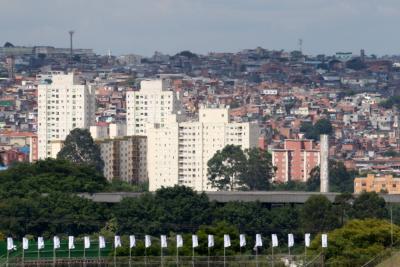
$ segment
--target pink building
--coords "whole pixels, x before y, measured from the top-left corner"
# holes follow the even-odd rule
[[[277,168],[273,182],[279,182],[298,181],[305,182],[308,180],[310,172],[313,168],[319,165],[320,161],[320,151],[315,145],[313,140],[301,139],[286,139],[284,142],[284,149],[274,149],[272,152],[272,159],[273,165]]]

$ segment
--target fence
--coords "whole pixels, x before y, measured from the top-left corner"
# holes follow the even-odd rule
[[[193,257],[189,256],[148,256],[116,257],[110,256],[102,258],[90,257],[84,259],[80,257],[62,258],[40,257],[39,259],[15,257],[9,258],[8,262],[3,258],[0,266],[4,267],[11,266],[35,267],[44,266],[65,266],[74,267],[81,266],[85,267],[94,266],[111,266],[120,267],[124,266],[128,267],[145,266],[151,267],[156,266],[170,267],[175,266],[184,267],[186,266],[207,267],[279,267],[288,266],[289,262],[293,264],[292,266],[304,266],[313,267],[322,266],[321,258],[308,259],[309,263],[305,265],[304,256],[299,256],[277,255],[273,257],[265,255],[243,255],[241,256],[226,256],[225,258],[221,256],[197,256]]]

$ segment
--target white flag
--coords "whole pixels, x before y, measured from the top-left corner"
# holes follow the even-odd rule
[[[246,246],[246,239],[244,234],[240,234],[240,247],[242,247]]]
[[[25,237],[23,237],[22,244],[23,249],[26,250],[29,248],[29,240]]]
[[[214,236],[212,235],[208,235],[208,248],[214,247]]]
[[[149,235],[145,235],[145,247],[147,248],[151,246],[151,237]]]
[[[89,236],[85,236],[84,239],[84,247],[85,249],[89,249],[90,247],[90,237]]]
[[[327,234],[322,234],[321,239],[322,243],[322,247],[325,248],[329,247],[328,246],[328,239]]]
[[[130,248],[136,247],[136,240],[134,235],[130,235],[129,240],[130,238]]]
[[[44,249],[45,246],[43,237],[38,237],[38,250],[43,249]]]
[[[198,247],[198,236],[196,235],[192,235],[192,247],[194,248]]]
[[[120,247],[122,246],[120,236],[115,236],[114,239],[114,246],[115,248]]]
[[[226,247],[230,247],[231,246],[230,237],[229,235],[225,234],[224,237],[224,245],[225,249]]]
[[[293,234],[289,233],[291,234],[288,234],[288,247],[293,247],[294,245],[294,238]]]
[[[103,236],[99,236],[99,248],[101,249],[106,247],[106,245],[105,238]]]
[[[59,249],[60,247],[60,240],[58,236],[54,236],[53,239],[53,249]]]
[[[7,250],[13,250],[14,248],[13,239],[10,237],[8,237],[7,240]]]
[[[277,247],[278,245],[278,239],[276,234],[272,234],[272,247]]]
[[[262,247],[263,243],[262,245],[262,238],[261,234],[256,234],[256,240],[255,247]]]
[[[166,235],[161,235],[161,239],[160,237],[161,241],[161,248],[167,248],[167,240]]]
[[[305,236],[305,246],[308,247],[310,246],[310,233],[306,233]]]
[[[75,249],[74,242],[74,236],[69,236],[68,239],[68,247],[69,251],[71,249]]]
[[[183,240],[181,235],[177,235],[176,238],[176,247],[178,248],[183,247]]]

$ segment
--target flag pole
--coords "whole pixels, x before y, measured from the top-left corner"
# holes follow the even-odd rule
[[[37,261],[38,266],[39,266],[40,254],[40,250],[38,247]]]
[[[145,245],[145,266],[147,266],[147,249]]]
[[[68,266],[70,266],[71,251],[69,244],[68,245]]]
[[[290,246],[288,247],[289,257],[289,265],[290,267],[291,259],[291,253]]]
[[[224,267],[226,266],[226,249],[224,244]]]
[[[116,246],[114,243],[114,267],[116,267]]]
[[[176,265],[179,266],[179,248],[177,245],[176,258]]]
[[[259,266],[258,259],[258,248],[256,245],[255,249],[256,257],[256,266],[258,267]]]
[[[163,249],[162,246],[160,252],[161,250],[161,266],[163,266]]]
[[[53,245],[53,266],[55,267],[56,265],[56,254],[54,244]]]
[[[306,266],[307,260],[307,247],[305,244],[304,255],[304,266]]]
[[[132,252],[132,248],[130,244],[129,260],[129,267],[131,267]]]
[[[195,263],[194,265],[194,246],[192,246],[192,266],[194,267]]]
[[[274,258],[273,247],[273,245],[271,249],[272,257],[272,267],[274,267]]]
[[[207,266],[209,267],[210,265],[210,247],[208,247],[208,265]]]
[[[24,248],[22,248],[22,266],[24,266]]]
[[[98,250],[98,258],[99,262],[101,258],[101,252],[100,245],[100,241],[99,239]]]
[[[84,247],[83,251],[84,255],[83,253],[84,262],[84,266],[86,266],[86,250],[85,241],[84,243]]]
[[[9,265],[9,250],[7,246],[7,255],[6,266],[8,267]]]

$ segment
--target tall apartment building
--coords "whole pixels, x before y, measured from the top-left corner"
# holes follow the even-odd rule
[[[300,181],[304,182],[308,180],[310,172],[312,169],[320,164],[320,151],[316,148],[313,140],[297,139],[286,139],[284,142],[284,149],[276,149],[272,150],[272,159],[273,165],[277,168],[273,181],[277,182]]]
[[[63,141],[72,129],[77,128],[89,128],[89,126],[94,124],[95,100],[95,89],[92,85],[88,85],[80,79],[78,75],[71,73],[65,74],[60,72],[58,73],[53,73],[51,77],[51,83],[43,83],[38,86],[38,158],[44,159],[52,155],[56,154],[52,146],[52,141]]]
[[[177,94],[173,91],[170,90],[168,80],[158,79],[160,80],[145,80],[141,81],[141,89],[138,91],[133,91],[127,92],[126,100],[127,104],[127,135],[147,135],[147,125],[152,126],[156,124],[163,128],[166,118],[172,114],[180,114],[182,109]]]
[[[178,122],[175,115],[169,116],[164,123],[164,127],[148,127],[148,155],[147,160],[148,166],[149,188],[151,192],[159,188],[177,185],[183,185],[191,187],[198,191],[210,191],[217,190],[209,185],[207,175],[208,168],[207,163],[217,151],[223,149],[227,144],[239,145],[244,149],[257,146],[260,130],[257,124],[251,123],[238,123],[230,122],[229,117],[228,109],[224,108],[201,108],[199,111],[199,121]]]
[[[147,181],[147,166],[146,162],[147,144],[147,138],[143,136],[125,136],[123,137],[116,137],[113,139],[99,139],[95,141],[99,145],[101,152],[101,156],[104,162],[104,167],[103,171],[104,175],[108,180],[117,179],[135,184]]]

